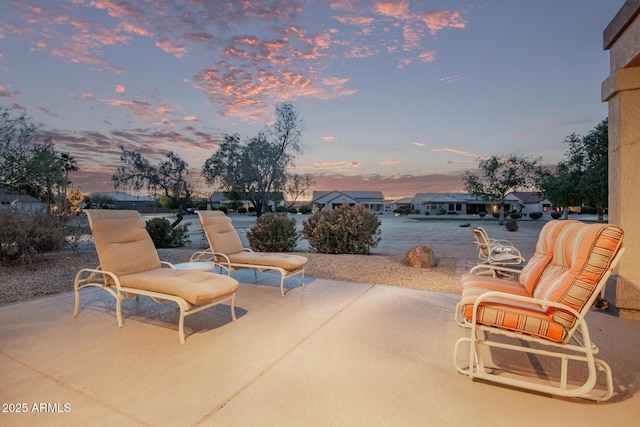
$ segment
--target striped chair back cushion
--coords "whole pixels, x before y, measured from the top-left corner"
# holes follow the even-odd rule
[[[526,290],[529,294],[533,294],[534,289],[539,282],[540,277],[551,261],[553,257],[553,251],[558,236],[563,229],[569,224],[578,221],[569,221],[551,220],[545,224],[540,232],[535,251],[533,256],[522,270],[519,277],[519,282]]]
[[[623,237],[623,230],[615,225],[599,224],[586,224],[579,222],[572,222],[565,226],[556,240],[551,262],[542,274],[539,283],[534,290],[533,296],[540,299],[562,303],[580,312],[584,309],[621,246]],[[548,313],[553,316],[553,320],[570,328],[575,321],[575,317],[565,311],[551,307],[545,307]]]

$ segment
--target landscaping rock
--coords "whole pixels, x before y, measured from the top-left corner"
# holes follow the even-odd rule
[[[432,268],[436,267],[436,260],[432,248],[428,245],[424,244],[413,248],[408,251],[405,256],[403,263],[408,266],[416,268]]]

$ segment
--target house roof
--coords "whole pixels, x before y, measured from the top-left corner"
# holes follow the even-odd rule
[[[543,196],[541,192],[513,192],[509,194],[518,198],[522,203],[527,204],[535,204],[539,203],[543,200]]]
[[[362,202],[373,201],[382,203],[384,199],[382,192],[376,191],[342,191],[335,190],[331,191],[314,191],[312,197],[314,203],[323,198],[327,198],[328,202],[340,197],[345,197],[351,199],[356,202]]]
[[[0,203],[11,203],[15,202],[22,203],[41,203],[41,200],[38,199],[29,195],[19,194],[0,194]]]

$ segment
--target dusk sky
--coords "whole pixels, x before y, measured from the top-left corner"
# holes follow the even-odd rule
[[[563,159],[567,146],[561,142],[572,133],[585,135],[607,116],[607,104],[600,101],[600,84],[609,74],[609,53],[603,50],[602,33],[625,0],[485,0],[477,2],[450,0],[256,0],[234,1],[206,0],[102,0],[22,1],[0,0],[0,105],[28,114],[53,140],[58,151],[71,153],[81,170],[69,176],[73,185],[85,193],[114,190],[109,178],[119,164],[120,146],[141,152],[155,164],[171,149],[188,162],[195,182],[201,190],[213,191],[198,180],[202,163],[214,153],[225,134],[239,133],[244,140],[254,136],[272,120],[275,104],[291,101],[305,124],[302,142],[304,152],[297,157],[295,173],[312,175],[316,190],[381,190],[386,198],[410,197],[420,192],[462,192],[461,173],[475,168],[479,157],[516,152],[554,165]]]

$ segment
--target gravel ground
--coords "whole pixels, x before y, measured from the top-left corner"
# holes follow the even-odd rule
[[[452,293],[460,293],[459,275],[475,264],[477,255],[471,233],[463,227],[470,220],[450,221],[419,221],[413,218],[384,216],[382,220],[382,240],[370,255],[329,255],[310,252],[303,240],[296,249],[296,253],[307,257],[309,261],[305,271],[306,276],[364,283],[391,285]],[[89,242],[81,245],[82,249],[68,249],[59,252],[38,255],[31,265],[0,266],[0,305],[58,293],[72,291],[75,274],[82,268],[93,268],[99,264],[93,244]],[[519,232],[510,234],[493,223],[480,223],[477,219],[472,225],[484,225],[492,238],[511,238],[527,259],[531,256],[542,221],[523,221]],[[429,244],[433,249],[439,265],[432,269],[417,269],[403,265],[402,260],[407,250],[421,244]],[[191,241],[188,247],[177,249],[162,249],[158,251],[161,259],[175,263],[188,261],[193,252],[202,248],[203,244],[198,227],[197,218],[192,218]],[[243,230],[250,226],[251,217],[233,217],[234,224],[239,230],[240,237],[244,239]]]

